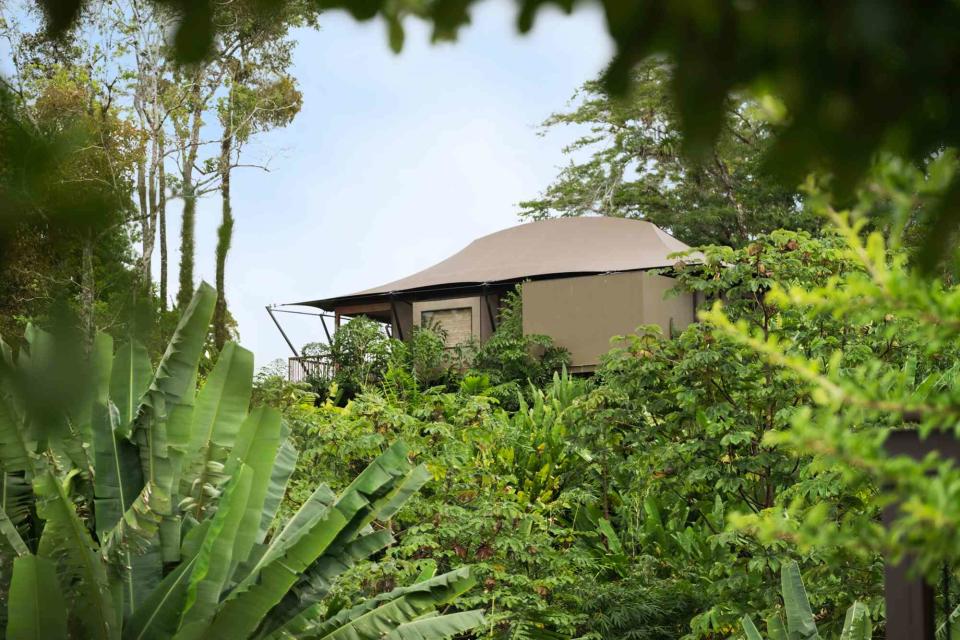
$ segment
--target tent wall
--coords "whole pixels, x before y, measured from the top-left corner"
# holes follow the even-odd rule
[[[644,272],[619,273],[526,282],[522,287],[523,309],[523,328],[525,334],[544,334],[552,337],[555,343],[571,352],[571,369],[575,371],[590,371],[596,368],[602,355],[610,350],[612,336],[633,333],[639,325],[658,324],[666,335],[680,331],[695,320],[695,307],[693,295],[685,293],[674,297],[664,297],[676,284],[671,278]]]

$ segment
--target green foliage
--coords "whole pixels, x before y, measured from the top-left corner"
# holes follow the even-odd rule
[[[813,613],[811,610],[797,562],[790,562],[783,565],[781,571],[782,596],[784,605],[783,615],[778,613],[767,619],[767,632],[771,640],[821,640]],[[839,636],[840,640],[870,640],[872,636],[872,625],[868,609],[861,602],[856,602],[847,609]],[[750,616],[745,616],[741,622],[748,640],[763,640]],[[786,619],[785,624],[783,618],[784,614]]]
[[[498,388],[491,392],[507,406],[514,406],[518,391],[523,391],[528,382],[540,388],[549,383],[552,376],[570,362],[568,351],[555,345],[550,337],[536,334],[524,334],[522,323],[522,298],[518,289],[507,293],[501,301],[497,327],[492,336],[484,343],[470,347],[467,359],[473,373],[488,376],[491,384]]]
[[[143,346],[132,343],[114,353],[110,337],[100,334],[84,368],[69,374],[89,376],[91,383],[68,394],[68,400],[41,414],[38,402],[18,391],[38,373],[48,373],[59,356],[55,336],[30,327],[17,358],[3,345],[0,394],[0,468],[6,489],[14,480],[32,485],[32,492],[22,497],[36,517],[23,517],[18,506],[4,502],[0,546],[16,555],[8,588],[7,636],[14,638],[139,638],[356,637],[441,638],[483,623],[479,611],[439,616],[437,611],[474,585],[468,568],[456,569],[345,608],[327,599],[338,578],[358,562],[394,543],[389,528],[394,513],[431,477],[424,465],[414,466],[403,443],[387,446],[337,495],[325,485],[317,486],[293,515],[271,528],[297,457],[277,409],[250,409],[252,354],[229,342],[198,392],[195,384],[217,294],[204,284],[188,306],[155,373]]]
[[[774,283],[765,299],[786,313],[815,318],[819,322],[842,321],[857,330],[824,334],[831,341],[824,353],[812,352],[803,336],[785,335],[775,341],[718,307],[704,316],[723,337],[747,348],[791,384],[808,388],[810,402],[789,417],[789,429],[765,435],[763,444],[787,451],[816,453],[817,470],[834,474],[847,495],[858,495],[874,514],[893,498],[902,504],[899,516],[888,530],[863,517],[864,509],[848,511],[822,504],[814,495],[797,495],[780,511],[765,511],[738,520],[736,524],[765,538],[789,538],[806,548],[841,547],[881,553],[893,561],[907,552],[916,554],[917,568],[933,578],[942,564],[954,562],[957,554],[953,538],[958,514],[950,497],[957,485],[957,468],[937,459],[915,461],[886,453],[884,442],[894,430],[916,430],[922,438],[936,431],[955,433],[957,359],[960,352],[955,316],[960,292],[941,278],[926,278],[910,267],[910,254],[897,248],[901,240],[894,235],[889,243],[879,231],[866,232],[867,220],[875,219],[878,206],[889,220],[910,220],[922,196],[934,195],[936,183],[927,185],[931,191],[914,195],[910,181],[889,182],[897,167],[887,167],[849,210],[835,210],[829,195],[811,186],[811,203],[832,220],[841,235],[840,254],[851,266],[847,272],[800,287],[789,283]],[[856,348],[861,336],[870,336],[869,349]],[[883,493],[862,490],[869,487],[886,487]]]
[[[315,381],[322,387],[334,383],[343,400],[351,398],[360,392],[365,386],[380,383],[386,374],[391,361],[398,349],[402,349],[401,343],[392,339],[385,333],[381,324],[363,316],[352,318],[334,333],[331,343],[312,343],[304,346],[301,353],[305,356],[314,356],[325,358],[336,366],[331,381]]]
[[[845,2],[839,10],[798,0],[777,6],[747,7],[720,0],[665,10],[663,2],[612,0],[603,3],[608,29],[617,51],[604,76],[609,88],[624,94],[636,65],[654,54],[667,54],[678,66],[671,84],[686,151],[705,160],[722,131],[732,90],[745,87],[760,93],[781,117],[780,134],[769,155],[775,168],[797,182],[813,168],[834,174],[847,192],[868,169],[877,151],[890,149],[918,163],[943,146],[958,144],[957,97],[947,89],[960,53],[949,26],[960,20],[960,7],[947,0],[923,7],[887,1],[864,12]],[[356,19],[367,20],[379,15],[388,25],[388,42],[396,51],[403,44],[403,19],[408,16],[422,17],[433,26],[433,39],[453,39],[461,27],[469,23],[473,1],[437,3],[325,0],[317,8],[346,10]],[[172,42],[178,59],[196,63],[208,54],[218,30],[213,3],[207,1],[164,3],[181,19]],[[40,0],[51,34],[62,35],[76,22],[85,3]],[[938,209],[930,221],[939,232],[926,236],[933,255],[942,255],[957,221],[953,206]],[[526,0],[518,5],[518,29],[531,30],[540,7],[550,4],[569,12],[574,10],[573,0]],[[289,0],[249,0],[242,5],[268,22],[297,4]],[[850,46],[836,48],[824,34],[842,37]],[[849,69],[859,69],[858,78],[883,80],[851,80]],[[950,201],[953,205],[959,189],[951,188]]]
[[[563,149],[572,160],[540,198],[522,204],[524,215],[537,219],[553,215],[574,216],[593,214],[647,219],[690,245],[717,244],[740,247],[757,235],[784,228],[814,230],[820,225],[820,219],[799,206],[797,190],[783,186],[764,165],[764,156],[774,142],[774,131],[762,102],[738,95],[726,105],[723,124],[708,161],[696,161],[683,152],[680,122],[670,87],[673,65],[657,57],[643,62],[632,74],[632,90],[627,98],[612,95],[602,81],[587,82],[579,92],[575,109],[551,116],[543,125],[547,131],[568,125],[589,126],[589,132]]]
[[[616,557],[607,549],[610,539],[577,513],[596,509],[599,486],[588,473],[591,451],[576,446],[577,408],[589,395],[591,384],[559,373],[546,388],[530,388],[530,401],[520,398],[517,411],[503,411],[483,376],[467,376],[456,393],[437,388],[403,396],[394,394],[389,380],[381,394],[371,387],[343,408],[329,403],[317,407],[311,400],[284,409],[302,458],[290,482],[288,512],[307,498],[310,486],[321,481],[338,488],[391,440],[401,436],[423,458],[435,481],[394,518],[400,541],[374,567],[342,585],[344,599],[379,594],[433,566],[443,570],[469,560],[484,590],[464,595],[463,606],[486,608],[489,632],[496,637],[620,637],[621,631],[638,638],[674,638],[683,633],[699,602],[690,587],[661,577],[649,565],[636,569],[635,558]]]
[[[343,584],[342,597],[377,594],[417,575],[427,564],[445,568],[469,559],[484,590],[466,596],[466,604],[487,609],[489,633],[500,637],[546,634],[579,637],[722,637],[735,634],[743,614],[760,611],[768,619],[783,608],[773,586],[783,567],[795,561],[812,582],[808,597],[821,634],[841,635],[849,602],[861,599],[871,611],[879,611],[883,552],[919,551],[929,569],[951,556],[947,483],[930,494],[921,480],[925,466],[896,461],[880,468],[879,442],[898,417],[883,413],[892,389],[906,388],[903,376],[926,382],[924,399],[949,388],[956,358],[950,345],[935,344],[901,300],[896,311],[879,303],[881,291],[863,288],[871,296],[837,309],[843,295],[813,304],[828,292],[858,291],[908,257],[877,244],[851,251],[848,230],[814,237],[803,231],[774,231],[741,248],[702,247],[703,262],[673,273],[681,287],[712,301],[722,299],[726,325],[710,313],[711,323],[693,325],[671,340],[650,326],[624,338],[591,381],[558,374],[546,386],[529,385],[511,405],[500,401],[492,372],[467,374],[457,387],[426,389],[402,384],[402,367],[342,408],[308,399],[284,409],[304,458],[291,480],[289,511],[296,507],[318,480],[340,487],[392,439],[401,437],[423,456],[437,483],[396,515],[401,542],[376,564],[376,577],[356,576]],[[910,469],[893,483],[912,490],[901,524],[885,535],[878,523],[883,487],[896,470]],[[870,201],[916,209],[917,199],[898,196],[889,172],[879,172],[889,189],[870,188]],[[952,305],[943,288],[921,291],[912,280],[895,292],[932,303]],[[948,307],[924,310],[926,318],[944,318]],[[930,409],[916,400],[906,410]],[[877,255],[876,262],[863,263],[861,255]],[[947,411],[946,398],[932,406]]]

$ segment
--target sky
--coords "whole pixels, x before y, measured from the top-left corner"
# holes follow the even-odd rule
[[[325,15],[318,30],[299,30],[292,72],[304,93],[304,108],[289,127],[260,136],[246,159],[269,164],[269,171],[237,169],[233,179],[234,240],[227,266],[227,300],[238,323],[241,344],[255,353],[257,367],[292,354],[264,309],[266,305],[315,299],[348,293],[403,277],[445,258],[478,237],[519,223],[517,202],[537,196],[550,183],[565,160],[561,148],[579,132],[570,129],[538,136],[539,124],[553,112],[564,109],[581,83],[596,76],[611,57],[612,47],[599,11],[580,9],[572,17],[553,10],[543,10],[533,31],[523,37],[516,33],[514,3],[481,2],[456,44],[430,44],[428,27],[409,19],[404,49],[398,56],[389,50],[382,22],[356,23],[343,14]],[[218,193],[198,203],[196,270],[198,277],[213,283],[216,230],[221,215]],[[296,347],[323,338],[323,330],[318,318],[277,314]],[[179,200],[173,202],[169,215],[171,282],[176,281]]]

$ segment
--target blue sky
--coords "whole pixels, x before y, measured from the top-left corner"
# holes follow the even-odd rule
[[[549,184],[564,160],[561,149],[577,133],[571,130],[538,136],[538,124],[551,113],[564,107],[580,84],[600,72],[613,51],[599,12],[581,9],[572,16],[544,10],[533,32],[523,37],[516,34],[512,2],[481,3],[457,44],[430,45],[428,28],[411,19],[403,52],[395,56],[388,47],[381,22],[358,24],[342,15],[324,16],[320,30],[298,32],[294,72],[304,93],[304,108],[290,127],[260,137],[247,156],[250,161],[269,160],[270,172],[242,168],[234,176],[235,237],[227,272],[228,303],[239,323],[242,344],[255,352],[258,367],[290,353],[263,306],[342,294],[401,277],[446,257],[476,237],[518,223],[516,203],[536,195]],[[213,282],[215,230],[220,218],[219,199],[215,193],[199,203],[197,276]],[[282,321],[297,346],[324,335],[318,319],[283,314]],[[170,214],[171,277],[175,280],[178,201]]]

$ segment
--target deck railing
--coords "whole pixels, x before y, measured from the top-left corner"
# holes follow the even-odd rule
[[[332,362],[328,357],[312,356],[302,356],[288,358],[288,380],[292,382],[303,382],[309,379],[323,379],[332,377],[334,370],[334,366]]]

